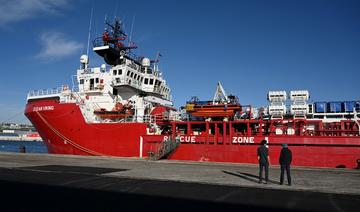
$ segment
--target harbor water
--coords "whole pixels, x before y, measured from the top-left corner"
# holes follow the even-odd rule
[[[42,141],[6,141],[0,140],[0,152],[19,152],[24,151],[27,153],[47,153],[47,149],[45,145]]]

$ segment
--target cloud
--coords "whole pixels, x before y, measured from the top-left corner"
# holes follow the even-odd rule
[[[56,60],[64,58],[75,53],[80,53],[80,51],[84,46],[80,43],[76,41],[70,40],[62,33],[58,32],[44,32],[40,37],[41,44],[43,45],[41,51],[35,57],[39,59],[43,59]]]
[[[68,0],[0,0],[0,27],[3,27],[9,24],[28,19],[44,14],[60,14],[60,10],[68,6]]]

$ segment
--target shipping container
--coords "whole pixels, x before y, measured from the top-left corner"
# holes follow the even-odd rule
[[[327,110],[328,108],[327,112],[333,113],[337,113],[342,112],[342,102],[329,102],[328,105]]]
[[[315,112],[318,113],[324,113],[326,109],[326,102],[315,102]]]
[[[344,104],[344,111],[347,112],[353,112],[354,106],[355,106],[355,102],[353,101],[345,101]]]

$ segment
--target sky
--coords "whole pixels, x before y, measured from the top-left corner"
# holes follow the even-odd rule
[[[0,122],[30,123],[23,114],[28,91],[33,90],[58,87],[64,84],[72,84],[72,76],[76,74],[81,54],[86,54],[91,12],[93,7],[93,16],[90,33],[91,41],[102,34],[105,17],[112,21],[115,16],[123,20],[125,29],[129,35],[132,27],[132,39],[139,47],[132,53],[154,59],[158,50],[161,54],[160,68],[172,91],[175,107],[183,106],[192,96],[197,96],[202,100],[212,100],[217,82],[221,82],[226,92],[238,96],[240,103],[256,107],[268,105],[266,93],[270,90],[308,90],[312,101],[332,101],[359,100],[360,56],[360,1],[340,0],[214,0],[210,1],[190,0],[151,0],[146,1],[94,0],[0,0],[0,110]],[[90,66],[100,66],[104,61],[92,52],[90,47]]]

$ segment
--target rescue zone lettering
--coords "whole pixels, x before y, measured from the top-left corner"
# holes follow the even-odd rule
[[[232,143],[254,143],[254,137],[233,137]]]
[[[188,142],[194,143],[197,141],[195,139],[197,138],[194,136],[180,136],[180,138],[179,138],[181,143],[185,142],[190,143]]]
[[[254,141],[254,137],[232,137],[232,143],[255,143]],[[182,143],[196,143],[196,136],[178,136],[177,139]],[[163,140],[168,142],[169,138],[168,136],[164,136]]]
[[[196,136],[178,136],[177,139],[182,143],[195,143],[196,141]],[[168,136],[164,136],[163,141],[168,141],[170,138]]]

